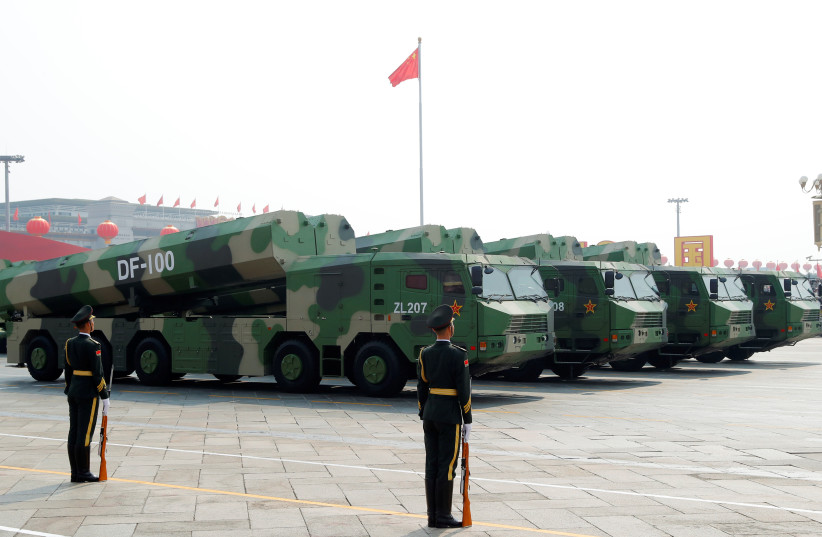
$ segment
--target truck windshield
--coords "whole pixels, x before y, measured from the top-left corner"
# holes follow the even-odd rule
[[[486,265],[482,283],[483,291],[480,297],[496,300],[515,300],[513,291],[507,275],[502,271],[496,268]]]
[[[723,283],[722,280],[723,276],[703,274],[703,279],[707,288],[710,289],[710,281],[713,279],[717,279],[717,291],[718,299],[723,300],[745,300],[747,297],[738,276],[732,277],[723,277],[727,280]]]
[[[799,280],[794,279],[792,282],[792,298],[796,297],[802,299],[815,299],[810,283],[807,279],[803,279]]]
[[[538,270],[535,270],[536,267],[526,266],[512,267],[507,273],[515,295],[517,299],[529,299],[534,300],[547,298],[547,294],[544,289]]]
[[[616,299],[635,299],[644,300],[659,299],[658,291],[650,273],[646,271],[625,271],[616,275],[622,278],[615,278],[614,283],[614,293],[613,297]]]

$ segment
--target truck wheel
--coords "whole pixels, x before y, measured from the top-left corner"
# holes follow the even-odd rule
[[[588,370],[589,366],[588,364],[555,364],[551,366],[551,370],[558,376],[564,379],[573,379],[577,378],[583,374]]]
[[[730,360],[735,361],[742,361],[746,360],[752,356],[754,352],[753,350],[747,350],[736,347],[733,347],[727,351],[726,355]]]
[[[527,362],[518,368],[505,370],[502,375],[506,380],[516,382],[534,382],[539,379],[545,367],[544,359],[538,358]]]
[[[648,359],[648,363],[649,363],[654,367],[661,370],[667,369],[671,368],[675,366],[679,363],[680,359],[679,357],[661,356],[655,356]]]
[[[234,382],[240,379],[242,375],[220,374],[214,374],[214,377],[222,383],[227,383]]]
[[[292,340],[281,344],[275,353],[273,362],[275,379],[280,389],[287,392],[309,392],[316,389],[321,380],[318,368],[318,362],[316,354],[306,343],[298,340]]]
[[[713,352],[695,357],[700,362],[710,364],[717,363],[723,360],[725,356],[722,352]]]
[[[636,357],[623,360],[612,361],[608,363],[614,370],[625,372],[636,372],[641,370],[644,366],[647,360],[644,356],[640,356]]]
[[[401,367],[401,363],[394,350],[388,345],[379,341],[372,341],[364,345],[357,351],[354,362],[354,371],[355,383],[366,395],[374,397],[387,397],[394,396],[402,390],[406,383],[405,370]]]
[[[26,365],[32,378],[41,381],[53,381],[60,377],[63,371],[58,367],[57,360],[57,351],[55,346],[51,340],[44,336],[37,336],[30,341],[27,347]]]
[[[137,376],[143,384],[154,386],[163,386],[169,384],[172,378],[171,369],[171,362],[165,347],[160,341],[154,338],[148,338],[139,343],[135,351],[135,360]]]

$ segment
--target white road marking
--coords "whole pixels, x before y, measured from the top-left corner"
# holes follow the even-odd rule
[[[0,531],[5,532],[9,532],[15,535],[19,533],[20,534],[30,535],[42,537],[68,537],[66,536],[49,533],[39,532],[10,527],[0,526]]]

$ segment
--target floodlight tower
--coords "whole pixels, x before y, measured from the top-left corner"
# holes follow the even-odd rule
[[[677,207],[677,237],[681,236],[680,235],[680,220],[679,216],[681,211],[680,204],[688,202],[688,198],[673,198],[668,200],[668,203],[676,203]]]

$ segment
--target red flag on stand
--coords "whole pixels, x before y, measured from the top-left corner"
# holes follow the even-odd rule
[[[240,213],[241,211],[241,202],[239,202],[237,208],[237,212]]]
[[[146,203],[147,197],[145,193],[144,195],[138,198],[138,202],[142,205]]]
[[[416,49],[388,78],[394,88],[400,83],[406,80],[420,77],[419,76],[419,49]]]
[[[268,213],[269,211],[269,206],[268,204],[263,208],[262,212],[264,213]]]
[[[219,196],[218,196],[215,201],[214,206],[214,207],[218,207],[219,205]]]
[[[256,213],[256,204],[255,202],[252,206],[252,210],[255,215]]]
[[[161,206],[163,204],[163,200],[164,196],[162,194],[156,205],[157,206]]]
[[[14,213],[13,218],[15,221],[19,220],[19,208],[15,208],[15,212]]]
[[[82,223],[82,219],[80,215],[78,213],[78,225],[81,225]]]
[[[196,198],[195,198],[190,205],[191,210],[192,209],[196,208]]]
[[[180,205],[180,198],[178,195],[178,197],[172,207],[172,208],[176,207]]]

